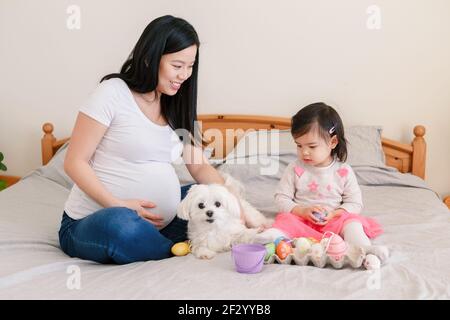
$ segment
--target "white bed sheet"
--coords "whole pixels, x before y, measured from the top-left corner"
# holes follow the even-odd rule
[[[127,265],[104,265],[69,257],[60,250],[58,240],[58,232],[63,206],[69,192],[68,188],[44,176],[38,170],[10,188],[0,192],[0,299],[262,299],[449,299],[450,292],[450,212],[433,192],[418,178],[384,169],[362,167],[355,170],[361,182],[365,207],[363,214],[374,217],[383,225],[385,233],[374,242],[387,245],[391,251],[391,257],[379,272],[348,268],[337,270],[330,267],[321,269],[313,266],[282,265],[278,264],[264,265],[262,272],[257,274],[242,274],[235,272],[230,252],[221,254],[212,260],[198,260],[192,255],[163,260],[134,263]],[[234,174],[246,185],[249,200],[269,216],[275,213],[270,198],[278,176],[260,177],[250,165],[232,166],[223,165],[221,170]],[[73,270],[80,272],[80,289],[75,286]]]

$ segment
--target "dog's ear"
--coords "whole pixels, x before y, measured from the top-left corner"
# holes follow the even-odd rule
[[[179,204],[177,208],[177,216],[182,219],[185,220],[189,220],[190,218],[190,209],[189,211],[190,204],[190,200],[188,194]]]
[[[186,196],[180,203],[177,208],[177,216],[182,219],[185,220],[189,220],[190,218],[190,204],[192,200],[192,196],[199,187],[199,185],[192,185],[189,189]]]

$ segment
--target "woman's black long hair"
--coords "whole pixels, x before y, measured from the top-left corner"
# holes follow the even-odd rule
[[[326,140],[330,139],[332,136],[336,135],[338,142],[337,146],[332,151],[332,156],[336,155],[339,160],[343,162],[347,160],[347,145],[345,136],[343,123],[338,113],[332,107],[321,102],[317,102],[306,106],[299,111],[291,118],[291,133],[295,139],[307,133],[317,124],[319,135]]]
[[[103,77],[100,82],[113,78],[119,78],[126,82],[129,88],[139,93],[147,93],[155,90],[158,83],[158,74],[161,57],[162,55],[177,52],[193,45],[197,45],[197,52],[191,75],[182,85],[178,92],[173,96],[161,94],[160,101],[162,114],[172,129],[186,129],[194,136],[194,123],[197,119],[197,82],[199,59],[199,38],[193,26],[183,19],[167,15],[158,18],[149,23],[143,32],[137,43],[122,67],[120,73],[109,74]]]

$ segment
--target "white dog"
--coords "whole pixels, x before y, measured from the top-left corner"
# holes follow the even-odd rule
[[[206,185],[201,184],[192,186],[183,200],[178,207],[177,214],[181,219],[188,220],[188,237],[191,241],[191,251],[198,258],[212,259],[217,253],[230,250],[233,244],[254,242],[255,235],[264,227],[270,226],[271,220],[267,219],[257,210],[241,197],[243,187],[235,180],[229,176],[224,176],[225,180],[225,186],[216,184]],[[243,223],[240,217],[241,206],[244,213],[248,228]]]

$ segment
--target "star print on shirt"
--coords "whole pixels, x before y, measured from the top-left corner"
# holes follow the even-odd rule
[[[298,177],[301,177],[305,170],[302,168],[298,166],[295,166],[294,169],[295,172]]]
[[[343,178],[347,176],[348,172],[349,172],[347,168],[339,168],[341,169],[337,170],[337,172],[341,178]]]
[[[319,190],[317,190],[319,186],[315,181],[312,181],[308,186],[309,190],[312,192],[316,192]]]

